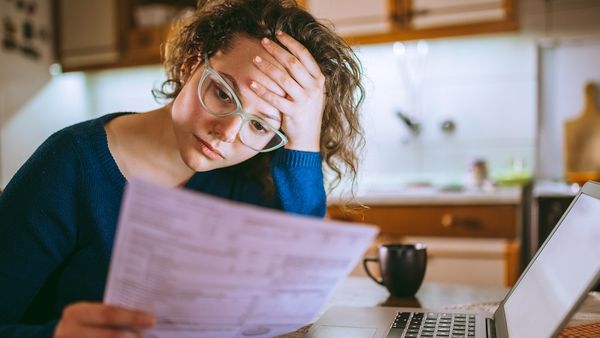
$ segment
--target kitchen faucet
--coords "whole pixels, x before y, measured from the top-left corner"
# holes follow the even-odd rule
[[[421,128],[421,124],[405,114],[401,111],[397,111],[396,114],[413,135],[413,136],[417,136],[420,134]]]

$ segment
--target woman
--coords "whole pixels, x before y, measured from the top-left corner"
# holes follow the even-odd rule
[[[179,186],[230,199],[307,215],[324,216],[325,210],[322,163],[331,171],[333,185],[348,171],[354,178],[357,167],[356,149],[363,143],[358,121],[358,107],[362,100],[363,90],[360,84],[360,67],[351,49],[338,37],[291,1],[265,0],[225,0],[221,1],[200,1],[197,11],[166,45],[165,62],[168,79],[156,93],[171,101],[162,108],[142,114],[116,113],[68,127],[50,137],[23,166],[8,185],[0,198],[0,337],[137,337],[143,329],[151,327],[155,320],[152,314],[101,304],[123,189],[129,177],[137,177],[168,186]]]

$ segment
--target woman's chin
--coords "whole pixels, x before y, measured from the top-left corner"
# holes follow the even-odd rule
[[[196,172],[204,172],[219,168],[223,166],[224,165],[218,165],[212,161],[209,161],[205,159],[201,158],[196,158],[190,161],[186,161],[186,165],[191,169]],[[200,157],[202,156],[198,156],[196,157]]]

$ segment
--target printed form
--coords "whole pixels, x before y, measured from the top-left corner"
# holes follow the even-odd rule
[[[105,303],[151,311],[159,318],[156,328],[145,332],[144,337],[194,338],[271,337],[293,331],[315,319],[331,292],[353,268],[377,233],[376,226],[356,225],[288,214],[229,201],[185,190],[165,188],[133,179],[127,186],[121,210],[104,299]]]

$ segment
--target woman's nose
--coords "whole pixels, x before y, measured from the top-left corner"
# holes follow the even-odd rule
[[[222,118],[217,118],[213,126],[213,130],[220,140],[230,143],[234,142],[240,129],[242,121],[241,117],[237,115],[234,115]]]

